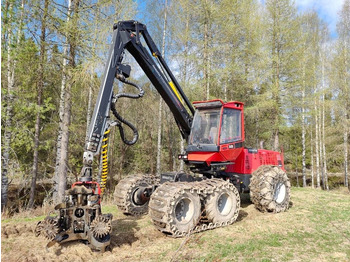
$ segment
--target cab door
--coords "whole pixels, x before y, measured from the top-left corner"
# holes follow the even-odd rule
[[[229,161],[234,161],[238,156],[241,152],[243,148],[243,144],[242,115],[242,110],[231,108],[223,108],[223,111],[221,121],[219,141],[220,147],[220,153]]]

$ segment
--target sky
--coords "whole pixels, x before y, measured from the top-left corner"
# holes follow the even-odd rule
[[[344,2],[344,0],[295,0],[295,2],[297,6],[299,11],[315,10],[323,21],[329,25],[330,33],[333,38],[337,37],[336,28],[336,24],[338,20],[338,13],[341,9]]]
[[[298,10],[302,11],[315,10],[323,21],[329,25],[330,32],[332,38],[336,38],[337,36],[336,28],[336,24],[338,20],[338,12],[340,11],[343,4],[345,0],[294,0],[298,9]],[[147,1],[141,0],[136,0],[139,6],[139,10],[144,10]],[[266,0],[260,0],[263,4]]]

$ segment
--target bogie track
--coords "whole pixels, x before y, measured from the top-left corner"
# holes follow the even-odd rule
[[[181,237],[193,232],[199,232],[224,226],[231,224],[236,221],[239,213],[240,205],[240,198],[239,193],[235,186],[225,180],[219,179],[207,179],[202,181],[190,182],[167,182],[159,186],[152,194],[149,204],[149,214],[155,226],[162,232],[174,237]]]

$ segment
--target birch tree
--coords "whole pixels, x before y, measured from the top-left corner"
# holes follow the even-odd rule
[[[157,143],[157,155],[156,170],[156,174],[160,176],[161,170],[161,163],[162,153],[161,155],[162,149],[162,118],[163,104],[163,100],[161,96],[159,102],[158,114],[158,118],[159,122],[158,122]],[[163,27],[162,42],[162,47],[161,52],[164,59],[165,59],[165,46],[167,27],[167,8],[168,4],[167,0],[165,0],[164,5]]]
[[[63,56],[63,64],[61,88],[60,107],[59,113],[60,117],[59,128],[59,133],[57,141],[57,153],[55,175],[55,180],[56,188],[54,197],[54,201],[58,203],[62,202],[66,188],[68,165],[69,130],[71,114],[71,99],[72,77],[72,70],[75,66],[75,57],[77,46],[77,37],[76,35],[80,0],[68,0],[68,10],[66,23],[68,27],[68,31],[66,33]]]
[[[350,0],[345,0],[342,8],[339,14],[340,18],[337,26],[337,30],[339,38],[336,44],[336,50],[335,57],[333,63],[333,69],[334,73],[333,80],[335,87],[339,93],[338,104],[340,107],[338,110],[341,116],[341,127],[343,131],[343,154],[344,176],[344,185],[347,186],[349,185],[349,173],[348,169],[349,163],[349,147],[350,105],[350,35]]]

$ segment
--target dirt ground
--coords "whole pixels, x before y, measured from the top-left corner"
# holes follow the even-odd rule
[[[115,206],[108,203],[103,206],[103,213],[113,213],[113,230],[110,250],[104,253],[94,252],[85,244],[77,241],[54,246],[49,249],[46,248],[47,241],[42,237],[35,237],[33,231],[37,223],[42,217],[31,217],[30,213],[11,218],[2,220],[1,229],[1,259],[6,262],[21,261],[161,261],[254,261],[263,259],[269,261],[303,261],[303,256],[295,255],[303,245],[298,246],[299,237],[298,232],[302,231],[312,239],[307,241],[315,242],[319,241],[317,232],[319,223],[314,224],[312,211],[308,208],[310,203],[319,202],[311,199],[314,191],[292,191],[293,206],[288,212],[277,214],[259,213],[250,202],[247,196],[242,198],[242,206],[237,222],[227,227],[195,234],[187,238],[175,239],[165,236],[154,228],[148,216],[137,218],[125,216],[119,212]],[[314,261],[326,261],[330,258],[335,258],[339,261],[345,261],[350,260],[350,255],[340,247],[332,256],[328,257],[322,252],[315,251],[316,256]],[[346,234],[343,238],[345,250],[350,247],[350,232],[347,228],[350,224],[349,222],[344,231],[339,233]],[[344,203],[344,207],[350,203],[350,195],[346,193],[338,195],[339,199],[349,198],[349,202]],[[272,258],[269,252],[265,254],[262,250],[272,250],[277,253]],[[338,227],[341,231],[344,224],[338,219]],[[285,255],[284,248],[291,249],[290,255]],[[318,196],[321,201],[325,195],[328,204],[328,197],[323,193]],[[309,221],[309,226],[299,224],[304,220]],[[245,252],[249,252],[249,257],[245,257]],[[339,209],[345,208],[337,203]],[[287,236],[293,240],[284,240]],[[330,236],[329,241],[335,242]],[[256,242],[260,237],[263,241]],[[288,226],[288,235],[285,231]],[[348,244],[345,238],[349,237]],[[232,258],[232,254],[238,255]],[[275,241],[270,242],[273,237]],[[291,226],[294,220],[295,225]]]
[[[86,245],[78,241],[70,242],[59,245],[58,244],[48,249],[46,248],[47,240],[42,237],[35,237],[33,233],[38,220],[32,221],[28,221],[20,216],[12,221],[5,220],[2,224],[1,233],[2,242],[1,253],[2,261],[12,262],[13,261],[72,261],[76,262],[85,261],[169,261],[179,261],[176,255],[179,252],[178,247],[186,245],[187,239],[174,239],[163,234],[154,228],[148,216],[137,218],[123,215],[116,208],[109,204],[106,204],[104,213],[111,212],[114,216],[112,224],[113,230],[110,249],[104,253],[94,252]],[[263,215],[254,208],[247,197],[243,197],[241,211],[236,223],[245,219],[249,215],[250,219]],[[205,233],[192,235],[191,238],[196,238]]]

